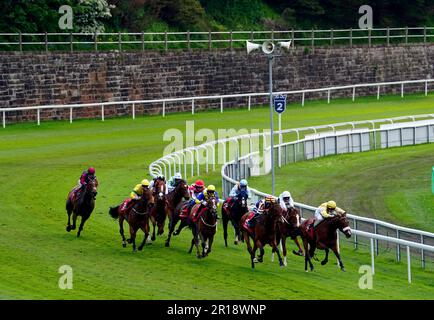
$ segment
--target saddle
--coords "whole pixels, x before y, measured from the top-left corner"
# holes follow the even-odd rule
[[[309,237],[309,238],[313,240],[315,236],[314,228],[314,224],[316,220],[314,217],[312,217],[308,219],[306,223],[306,230]]]
[[[251,233],[252,233],[254,232],[253,227],[252,229],[249,225],[250,220],[252,220],[254,218],[255,214],[255,212],[251,211],[250,210],[249,215],[245,221],[244,222],[243,227]]]
[[[124,200],[120,206],[120,211],[122,214],[126,214],[131,208],[134,203],[131,198],[126,198],[128,199]]]
[[[78,198],[79,200],[81,188],[80,186],[76,186],[76,188],[75,186],[71,192],[70,191],[69,198],[72,203],[75,203]]]
[[[183,203],[181,210],[180,218],[184,218],[188,217],[188,212],[189,204],[188,202],[184,204]]]
[[[199,209],[201,206],[200,204],[195,204],[191,210],[191,214],[192,220],[194,223],[197,222],[202,215],[207,209],[206,207],[203,207],[202,210],[201,209],[199,213]]]

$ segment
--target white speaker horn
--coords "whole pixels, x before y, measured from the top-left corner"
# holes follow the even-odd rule
[[[262,46],[262,50],[265,54],[269,54],[273,53],[275,47],[273,43],[270,41],[265,41]]]
[[[262,45],[253,43],[248,41],[246,41],[247,52],[248,54],[252,51],[256,50],[262,47]]]
[[[282,48],[287,49],[285,50],[289,50],[291,46],[291,41],[287,41],[289,42],[278,42],[278,45]]]

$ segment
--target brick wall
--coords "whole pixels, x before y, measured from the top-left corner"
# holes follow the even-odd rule
[[[0,52],[0,108],[42,105],[147,99],[255,92],[268,92],[268,67],[266,59],[260,51],[248,56],[244,50],[184,51],[173,50],[166,52],[151,51],[139,52],[78,52],[74,53],[58,52],[40,53]],[[360,83],[422,79],[434,76],[434,45],[424,46],[402,46],[346,47],[317,48],[312,52],[310,48],[297,48],[273,60],[274,90],[292,90]],[[8,113],[7,120],[12,122],[34,119],[36,113],[32,111]],[[61,119],[69,117],[69,109],[57,111],[49,110],[41,112],[42,119]],[[128,106],[106,107],[106,116],[129,114],[131,110]],[[74,117],[100,117],[100,110],[86,108],[74,111]],[[161,105],[136,106],[136,113],[161,113]],[[167,112],[191,109],[190,103],[172,103],[166,105]],[[196,101],[196,109],[219,108],[219,101],[212,102]],[[225,102],[225,107],[246,105],[247,99],[232,99]],[[359,89],[357,95],[375,94],[377,89]],[[332,93],[333,97],[351,95],[351,90]],[[424,89],[422,84],[406,87],[406,91]],[[306,99],[324,97],[323,93],[306,95]],[[265,103],[268,98],[261,98],[251,103]],[[386,92],[396,92],[400,90],[399,85]],[[288,100],[300,100],[299,96],[292,96]]]

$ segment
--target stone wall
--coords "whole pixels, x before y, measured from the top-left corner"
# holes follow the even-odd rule
[[[34,52],[0,52],[0,108],[44,105],[166,98],[268,91],[268,67],[266,59],[260,52],[248,55],[244,50],[184,51],[175,50],[166,52],[150,51],[138,52],[77,52],[73,53],[59,52],[40,53]],[[317,47],[314,52],[309,48],[296,48],[275,59],[273,63],[274,91],[292,90],[360,83],[422,79],[433,76],[434,60],[434,45],[399,46],[347,47]],[[49,110],[41,112],[42,119],[58,119],[69,118],[69,109],[57,111]],[[74,111],[74,118],[99,117],[101,111],[97,108],[85,108]],[[21,121],[35,118],[35,112],[8,112],[7,121]],[[131,114],[130,107],[118,106],[105,109],[106,116]],[[136,106],[136,114],[161,112],[161,104]],[[191,109],[191,103],[171,103],[166,105],[166,113]],[[220,107],[218,101],[197,101],[195,105],[197,110]],[[246,106],[247,99],[230,99],[225,102],[225,107]],[[376,88],[370,89],[358,89],[357,95],[376,94]],[[351,89],[332,93],[332,97],[350,96]],[[413,90],[422,90],[424,84],[406,87],[406,92]],[[306,99],[325,97],[323,93],[306,95]],[[396,87],[381,91],[385,93],[400,91],[400,85]],[[251,103],[265,103],[268,98],[253,99]],[[300,96],[291,96],[289,100],[300,100]]]

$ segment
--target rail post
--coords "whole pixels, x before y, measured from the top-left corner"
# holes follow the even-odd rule
[[[191,42],[190,37],[190,32],[188,29],[187,34],[187,48],[189,52],[191,49],[191,45],[190,40]]]
[[[411,285],[412,280],[411,277],[411,263],[410,248],[411,247],[407,246],[407,259],[408,275],[408,281]]]
[[[73,115],[73,109],[71,106],[70,111],[70,123],[72,123]]]
[[[94,37],[94,49],[96,53],[98,50],[98,36],[97,32],[95,32]]]
[[[220,112],[223,113],[223,97],[221,97],[220,100]]]
[[[142,47],[142,51],[146,50],[145,49],[144,35],[144,31],[142,31],[141,36]]]
[[[119,52],[123,51],[122,50],[122,36],[120,31],[118,34],[118,42]]]
[[[135,118],[135,103],[133,103],[132,106],[132,117],[134,121]]]
[[[389,27],[387,27],[386,34],[387,42],[387,46],[391,45],[390,44],[390,31]]]
[[[195,111],[195,101],[196,100],[192,99],[192,115],[194,115]]]
[[[2,114],[3,114],[2,122],[3,124],[3,128],[5,128],[6,122],[6,114],[5,116],[6,112],[4,110]]]
[[[19,51],[22,52],[22,34],[23,33],[19,32]]]
[[[354,85],[352,95],[352,100],[354,103],[355,99],[355,94],[356,88]]]
[[[212,48],[212,38],[211,31],[209,31],[208,36],[208,48],[210,52]]]
[[[168,49],[168,36],[167,29],[164,34],[164,42],[165,50],[167,53]]]
[[[166,101],[163,101],[162,112],[162,116],[165,117],[165,115],[166,109],[165,111],[166,107]]]
[[[104,105],[102,105],[101,108],[101,120],[104,121],[105,121],[104,109]]]
[[[311,44],[312,52],[314,52],[314,38],[315,34],[314,33],[314,29],[312,29],[311,34]]]
[[[400,262],[401,260],[400,246],[401,245],[397,244],[397,250],[396,254],[397,262]],[[396,238],[399,239],[400,239],[400,237],[399,230],[396,230]]]
[[[425,268],[425,253],[424,249],[421,249],[421,266],[424,270]],[[421,237],[421,244],[424,244],[424,238],[422,234]]]
[[[70,52],[73,52],[73,35],[71,31],[70,34]]]
[[[349,35],[350,43],[350,48],[352,48],[353,44],[353,30],[354,29],[350,28],[350,37]]]
[[[354,248],[357,249],[358,249],[358,239],[356,233],[354,236]],[[353,226],[354,230],[358,230],[357,227],[357,221],[358,220],[354,219]]]
[[[48,52],[48,34],[49,33],[45,32],[45,51]]]
[[[37,112],[37,124],[39,127],[40,123],[40,110],[38,107]]]
[[[372,273],[374,276],[375,272],[375,261],[374,263],[375,259],[374,248],[374,243],[373,238],[370,238],[370,243],[371,259],[371,265]]]

